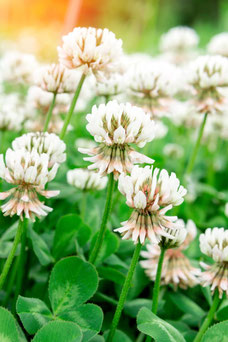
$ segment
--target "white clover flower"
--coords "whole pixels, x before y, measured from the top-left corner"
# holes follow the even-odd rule
[[[53,98],[53,95],[49,92],[43,90],[39,87],[37,86],[33,86],[29,88],[26,100],[27,106],[33,109],[35,108],[41,111],[45,114],[46,114],[51,103]],[[61,94],[57,94],[56,99],[56,104],[54,109],[53,114],[63,113],[66,112],[71,101],[71,94],[62,93]]]
[[[161,139],[165,137],[168,132],[168,128],[163,122],[158,119],[159,120],[155,120],[155,135],[154,139]]]
[[[177,126],[184,126],[190,128],[196,128],[200,126],[202,119],[196,112],[195,110],[195,106],[189,101],[184,101],[186,102],[176,100],[172,101],[169,107],[169,117],[172,122]]]
[[[35,133],[28,133],[21,136],[15,139],[12,143],[12,147],[14,151],[20,150],[24,150],[29,152],[36,151],[39,155],[46,154],[48,155],[48,168],[52,167],[56,163],[60,164],[66,161],[66,155],[65,151],[66,149],[66,145],[55,133],[41,132],[37,132]]]
[[[140,62],[132,66],[129,70],[127,76],[128,86],[131,91],[136,95],[143,97],[152,99],[156,99],[162,97],[167,97],[172,95],[176,92],[176,88],[177,82],[174,82],[173,76],[177,70],[174,66],[168,63],[152,60],[152,61],[145,63]]]
[[[33,77],[34,71],[37,68],[38,64],[34,56],[30,54],[27,54],[21,53],[17,51],[10,51],[5,54],[1,60],[0,65],[1,72],[3,80],[6,81],[18,83],[32,83],[33,81]]]
[[[202,252],[203,253],[212,258],[216,262],[228,262],[228,230],[224,230],[224,228],[209,228],[207,229],[206,229],[205,233],[200,235],[200,248]]]
[[[126,75],[129,94],[133,102],[141,106],[145,111],[150,113],[153,118],[159,116],[164,115],[172,102],[172,96],[179,92],[182,83],[180,70],[169,63],[153,60],[149,62],[133,64]]]
[[[173,158],[181,159],[184,155],[184,151],[183,147],[179,145],[174,143],[169,143],[171,144],[166,144],[163,150],[163,153],[167,156]]]
[[[44,66],[38,70],[37,74],[37,78],[36,82],[38,86],[39,86],[45,91],[55,93],[66,93],[73,92],[76,90],[80,77],[78,72],[74,70],[70,70],[59,64],[53,64],[45,66]]]
[[[22,124],[25,118],[25,110],[22,105],[17,94],[3,95],[1,93],[0,98],[0,130],[16,131],[20,131],[22,127]]]
[[[106,97],[117,95],[123,93],[126,89],[126,79],[123,74],[119,73],[115,72],[117,73],[112,73],[110,76],[103,79],[97,82],[96,87],[96,92],[98,96],[108,96]]]
[[[211,56],[201,56],[191,63],[189,67],[188,74],[188,83],[192,86],[196,96],[196,101],[197,111],[205,113],[208,112],[212,113],[221,112],[224,110],[225,102],[225,98],[220,90],[220,88],[228,86],[228,59],[224,57],[220,56]]]
[[[169,236],[163,236],[161,237],[161,241],[159,242],[159,246],[167,249],[179,247],[182,245],[185,240],[187,235],[187,231],[184,226],[184,222],[182,220],[178,220],[179,227],[180,228],[176,229],[169,228],[165,230],[167,234],[171,235]]]
[[[74,186],[82,190],[101,190],[105,188],[107,184],[107,177],[102,177],[97,173],[90,171],[86,169],[79,168],[77,169],[69,170],[67,173],[67,181],[69,184]]]
[[[9,198],[6,204],[2,205],[1,208],[4,216],[12,216],[16,214],[23,220],[24,216],[34,221],[36,216],[40,218],[42,216],[46,216],[52,209],[39,200],[38,194],[48,198],[58,195],[60,191],[51,191],[45,190],[45,185],[55,177],[59,165],[56,162],[51,169],[48,167],[49,157],[46,153],[39,154],[35,151],[30,152],[23,150],[12,151],[14,150],[8,148],[5,158],[5,164],[3,159],[3,155],[0,155],[0,177],[10,184],[14,185],[16,186],[7,191],[0,194],[0,199],[3,200]]]
[[[161,279],[161,284],[166,285],[172,284],[175,290],[179,287],[183,289],[197,285],[199,281],[197,277],[200,275],[200,270],[192,266],[189,260],[182,252],[182,250],[188,248],[191,242],[196,236],[196,227],[193,221],[189,220],[185,226],[184,220],[177,220],[181,223],[182,227],[180,230],[180,239],[179,237],[175,246],[175,237],[173,240],[173,245],[171,239],[168,239],[169,246],[167,246],[168,250],[166,250],[163,263]],[[151,243],[146,245],[147,251],[142,251],[141,254],[146,260],[140,262],[141,266],[145,269],[145,272],[152,281],[154,281],[156,277],[157,269],[158,262],[161,250],[159,246]],[[183,241],[182,237],[186,236],[185,240]],[[166,238],[162,237],[163,241]]]
[[[202,274],[201,279],[202,285],[206,286],[210,285],[213,293],[217,287],[221,299],[224,291],[228,297],[228,231],[223,228],[216,228],[211,229],[211,228],[206,229],[205,233],[200,235],[200,246],[201,252],[212,258],[216,262],[212,265],[202,264],[205,270]]]
[[[85,148],[90,149],[96,147],[97,145],[94,141],[89,139],[83,138],[79,138],[77,139],[76,139],[75,143],[75,147],[78,151],[79,148]]]
[[[173,51],[177,52],[185,50],[190,50],[196,48],[198,44],[199,40],[199,38],[196,32],[191,28],[183,26],[177,26],[179,27],[174,27],[172,28],[166,33],[161,36],[160,47],[161,51],[166,52]]]
[[[59,62],[68,68],[71,69],[82,67],[82,70],[85,74],[91,71],[99,78],[104,74],[108,74],[111,72],[118,70],[120,59],[122,56],[122,39],[116,39],[115,34],[107,29],[86,28],[77,27],[67,35],[62,37],[63,43],[62,47],[58,47],[59,58]]]
[[[142,109],[131,105],[132,104],[118,104],[117,101],[109,101],[106,105],[102,104],[98,106],[93,106],[92,113],[87,115],[87,129],[94,138],[99,144],[97,148],[87,149],[79,148],[79,152],[93,156],[83,159],[94,163],[87,168],[92,169],[98,169],[100,174],[103,175],[108,174],[113,172],[115,177],[118,178],[119,174],[123,172],[127,173],[131,171],[134,163],[153,163],[153,160],[135,151],[129,144],[135,144],[139,147],[144,147],[146,143],[151,141],[154,136],[154,123],[150,118],[150,116],[144,113]]]
[[[207,47],[207,49],[210,54],[217,55],[222,55],[220,56],[228,57],[228,32],[222,32],[222,33],[215,35],[210,41]]]
[[[154,169],[148,166],[141,168],[138,166],[134,166],[130,176],[120,174],[118,188],[121,193],[126,196],[126,204],[130,207],[134,209],[129,220],[122,223],[123,227],[114,230],[122,233],[123,239],[127,239],[131,238],[136,244],[138,240],[143,244],[147,238],[154,243],[159,243],[163,237],[173,238],[171,234],[166,231],[169,229],[179,229],[183,225],[178,221],[176,216],[165,216],[166,212],[176,206],[181,204],[186,193],[186,189],[182,186],[180,186],[180,182],[174,172],[169,176],[168,172],[164,169],[160,171],[158,168]]]

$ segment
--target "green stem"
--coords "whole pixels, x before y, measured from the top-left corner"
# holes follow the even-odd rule
[[[65,119],[63,127],[60,134],[60,139],[64,139],[67,129],[68,125],[69,125],[71,118],[75,108],[77,101],[78,98],[84,81],[86,77],[86,75],[84,74],[82,74],[78,85],[73,98],[68,112]]]
[[[16,234],[14,240],[12,248],[8,257],[4,265],[2,273],[0,277],[0,290],[1,290],[3,286],[9,271],[14,257],[16,252],[17,247],[20,241],[22,232],[23,230],[23,221],[19,220],[19,222]]]
[[[7,285],[6,291],[6,295],[3,302],[2,303],[3,306],[7,306],[12,293],[13,288],[15,284],[15,281],[17,273],[19,261],[19,255],[15,260],[15,262],[13,262],[12,266],[11,270],[12,269],[9,275]]]
[[[22,285],[23,280],[25,272],[26,254],[26,248],[27,232],[27,228],[28,220],[26,219],[24,219],[23,232],[22,230],[21,241],[21,249],[19,257],[17,273],[16,287],[14,295],[14,304],[13,309],[15,309],[16,305],[17,298],[21,291]]]
[[[106,341],[107,342],[112,342],[119,322],[124,305],[131,283],[134,273],[139,257],[142,245],[140,244],[142,243],[138,243],[135,248],[130,267],[124,283],[123,286],[119,299],[118,303],[112,322],[108,337]]]
[[[48,130],[48,126],[51,119],[53,110],[55,105],[56,97],[57,93],[55,91],[53,94],[53,98],[48,110],[48,111],[45,122],[43,131],[46,132]]]
[[[136,342],[143,342],[144,338],[145,335],[142,333],[140,333],[137,338]]]
[[[112,202],[113,193],[114,187],[114,177],[112,172],[109,176],[109,179],[107,189],[107,194],[105,207],[104,211],[101,225],[95,244],[92,250],[88,261],[94,264],[96,260],[102,245],[105,235],[108,218],[111,212]]]
[[[152,311],[155,315],[157,312],[158,305],[160,286],[162,270],[162,267],[164,259],[166,249],[162,247],[161,248],[161,252],[159,258],[156,274],[155,285],[154,283],[153,294],[152,307]],[[148,336],[147,335],[146,342],[150,342],[152,337]]]
[[[203,133],[207,118],[208,114],[209,113],[205,113],[204,116],[203,120],[201,124],[197,139],[197,140],[190,158],[188,162],[186,170],[186,174],[190,174],[192,172],[194,165],[195,161],[200,145],[201,140],[203,135]]]
[[[162,267],[164,259],[166,249],[161,247],[161,251],[158,263],[157,269],[155,282],[153,292],[152,308],[152,312],[156,314],[157,312],[159,296],[160,286],[162,270]]]
[[[210,325],[214,317],[216,311],[218,307],[220,301],[218,289],[217,291],[216,289],[215,293],[211,308],[210,309],[207,316],[202,325],[199,331],[194,340],[194,342],[200,342],[202,338],[202,337],[207,329]]]

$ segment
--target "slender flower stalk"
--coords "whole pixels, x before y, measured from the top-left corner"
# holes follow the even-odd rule
[[[22,286],[22,282],[24,277],[25,272],[26,254],[27,237],[27,233],[28,219],[24,219],[23,232],[22,230],[21,241],[21,248],[18,263],[17,274],[16,287],[14,294],[14,303],[16,303],[19,294],[20,294]],[[15,311],[15,304],[13,308]]]
[[[81,89],[83,84],[86,77],[87,76],[83,73],[81,77],[78,85],[71,103],[71,105],[65,119],[63,127],[60,133],[60,139],[64,139],[67,129],[67,128],[69,124],[73,113],[79,96],[80,94]]]
[[[109,176],[109,179],[107,189],[107,194],[105,207],[104,211],[101,225],[98,236],[89,258],[89,263],[90,261],[93,265],[95,263],[102,245],[105,235],[108,219],[110,215],[112,205],[112,201],[114,186],[114,176],[112,172]]]
[[[161,276],[162,272],[162,267],[164,259],[165,252],[166,250],[165,248],[161,248],[161,252],[160,255],[157,269],[156,278],[153,291],[153,299],[152,308],[152,312],[156,314],[158,306],[159,293],[160,289]]]
[[[106,342],[112,342],[119,322],[124,305],[131,283],[134,273],[139,257],[142,245],[139,241],[135,248],[130,267],[123,286],[118,303],[113,319],[109,333],[108,337]]]
[[[21,220],[19,220],[19,222],[16,234],[14,240],[12,248],[8,257],[4,265],[0,278],[0,290],[1,290],[4,284],[6,279],[12,263],[17,249],[18,245],[20,242],[23,229],[23,221]]]
[[[204,129],[206,122],[208,114],[207,111],[204,115],[203,121],[202,121],[198,135],[196,143],[194,147],[194,149],[188,162],[188,163],[186,170],[186,174],[190,174],[192,172],[197,155],[200,145],[203,134]]]
[[[152,310],[152,311],[155,315],[157,312],[158,302],[160,289],[161,277],[162,271],[162,267],[164,259],[166,249],[161,247],[160,257],[159,258],[158,265],[157,269],[155,282],[153,290]],[[150,336],[147,336],[147,337],[145,342],[149,342],[152,340]]]
[[[199,331],[194,340],[194,342],[200,342],[206,330],[207,330],[211,323],[214,317],[216,311],[221,300],[219,297],[219,291],[217,290],[216,289],[212,305],[205,320],[204,321]]]
[[[48,126],[50,122],[52,115],[53,110],[55,105],[56,97],[57,93],[55,91],[53,94],[53,98],[48,110],[48,111],[45,122],[43,131],[46,132],[48,130]]]

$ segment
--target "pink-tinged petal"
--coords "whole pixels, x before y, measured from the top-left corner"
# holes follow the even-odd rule
[[[60,191],[58,190],[39,190],[38,192],[43,196],[47,198],[51,198],[59,195]]]
[[[9,197],[11,194],[10,192],[1,192],[0,195],[0,200],[3,200]]]
[[[153,164],[154,162],[154,160],[146,156],[145,155],[135,151],[131,151],[129,154],[130,158],[133,164],[134,163],[144,163]]]

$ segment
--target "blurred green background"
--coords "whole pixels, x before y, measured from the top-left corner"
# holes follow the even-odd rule
[[[21,50],[39,55],[45,59],[53,61],[56,57],[56,47],[60,42],[62,35],[70,31],[76,26],[85,26],[106,27],[116,33],[117,37],[121,37],[124,42],[124,48],[126,52],[142,51],[152,53],[156,53],[157,49],[157,44],[161,34],[167,31],[171,27],[179,25],[186,25],[195,28],[200,36],[200,47],[204,47],[212,36],[217,33],[228,30],[228,0],[127,0],[123,1],[119,0],[60,0],[56,1],[50,0],[0,0],[0,37],[3,39],[11,39],[17,42]]]

